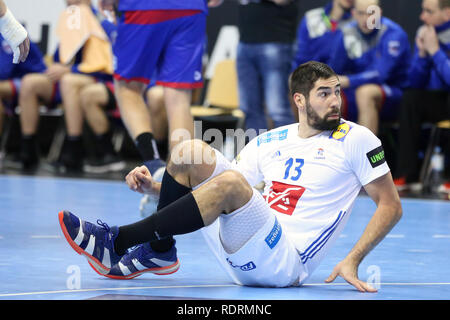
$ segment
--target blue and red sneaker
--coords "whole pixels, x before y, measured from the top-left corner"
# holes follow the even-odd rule
[[[150,243],[141,244],[137,246],[122,257],[119,262],[112,267],[109,273],[104,276],[115,279],[131,279],[141,275],[142,274],[148,272],[160,275],[166,275],[174,273],[179,269],[180,265],[179,261],[177,257],[177,252],[174,240],[174,244],[170,250],[164,253],[156,252],[151,248]]]
[[[61,211],[58,216],[61,228],[66,239],[70,245],[77,253],[86,257],[89,263],[94,270],[101,275],[107,274],[116,263],[120,260],[122,256],[117,254],[114,249],[114,241],[117,237],[119,230],[117,226],[110,228],[107,224],[97,219],[98,226],[80,219],[73,214],[67,211]]]

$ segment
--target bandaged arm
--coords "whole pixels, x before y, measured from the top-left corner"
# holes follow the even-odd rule
[[[20,60],[24,61],[29,51],[29,45],[23,45],[21,49],[20,45],[24,43],[28,37],[27,31],[25,29],[15,18],[11,12],[1,0],[0,2],[0,32],[7,42],[13,51],[13,63],[17,64]]]

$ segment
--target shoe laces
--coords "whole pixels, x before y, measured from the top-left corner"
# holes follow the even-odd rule
[[[151,251],[145,248],[145,246],[147,244],[139,244],[129,249],[130,251],[125,255],[123,259],[125,263],[129,263],[131,260],[135,258],[140,261],[145,260],[145,256]]]
[[[110,232],[111,229],[110,228],[107,223],[102,222],[99,218],[97,221],[97,224],[103,228],[106,232]]]
[[[86,232],[87,231],[95,235],[96,235],[97,238],[102,237],[103,237],[103,240],[105,243],[111,240],[111,236],[110,227],[99,219],[98,218],[97,223],[100,227],[100,228],[95,225],[95,224],[88,222],[85,223]],[[100,234],[103,233],[103,235]]]

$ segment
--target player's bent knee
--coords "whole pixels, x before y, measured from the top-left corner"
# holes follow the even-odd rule
[[[216,162],[215,152],[209,145],[198,139],[186,140],[175,146],[172,151],[166,168],[167,172],[178,181],[182,181],[193,187],[194,187],[211,176],[215,168]]]
[[[170,170],[187,170],[193,166],[204,165],[210,165],[214,164],[214,151],[209,145],[202,141],[197,139],[192,139],[183,141],[176,145],[173,149],[170,156],[168,165],[170,174]]]
[[[39,86],[46,80],[39,75],[32,74],[28,74],[23,77],[21,83],[20,93],[24,95],[29,95],[35,93],[37,93]]]
[[[73,75],[73,74],[68,73],[68,74],[63,75],[60,81],[60,85],[61,91],[64,91],[73,90],[76,83],[76,79]]]
[[[84,108],[82,109],[87,108],[91,106],[92,104],[96,104],[100,102],[101,100],[101,96],[102,92],[97,89],[98,88],[88,86],[82,89],[81,88],[80,94],[81,106]]]

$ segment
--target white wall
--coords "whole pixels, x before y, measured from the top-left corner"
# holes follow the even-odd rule
[[[58,41],[56,37],[55,30],[59,15],[66,7],[66,0],[4,0],[15,16],[20,22],[25,23],[31,39],[33,41],[39,42],[41,38],[41,25],[46,24],[50,25],[49,36],[49,42],[47,50],[49,54],[53,53],[56,47]],[[94,0],[93,3],[97,4],[97,0]]]

